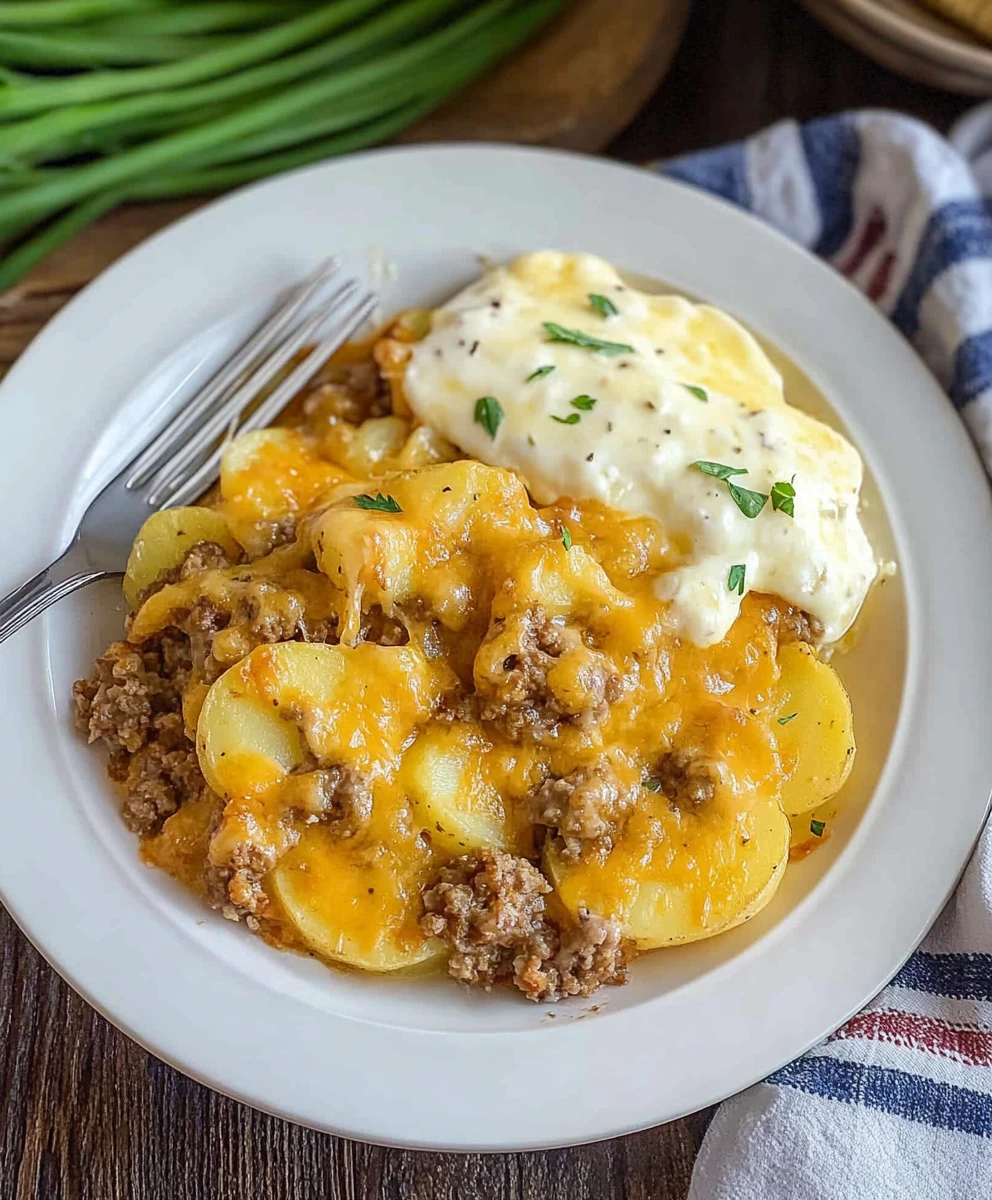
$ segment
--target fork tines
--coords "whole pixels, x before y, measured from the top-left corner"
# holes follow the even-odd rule
[[[339,263],[332,258],[289,295],[242,347],[238,349],[195,398],[175,416],[132,463],[126,479],[127,489],[144,491],[149,508],[173,507],[195,500],[213,482],[229,435],[265,427],[339,348],[356,333],[373,312],[377,300],[353,279],[338,280]],[[251,404],[302,353],[304,357],[244,419],[240,419]]]

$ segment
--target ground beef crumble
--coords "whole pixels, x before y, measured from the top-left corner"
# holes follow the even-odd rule
[[[566,721],[583,727],[599,724],[608,716],[610,704],[618,699],[622,691],[622,683],[604,656],[593,650],[585,650],[587,659],[584,683],[585,703],[580,713],[566,711],[548,684],[548,673],[565,652],[585,649],[580,630],[550,620],[541,609],[531,609],[516,624],[512,650],[504,659],[502,674],[496,678],[486,677],[476,681],[482,703],[481,718],[491,721],[513,740],[528,736],[540,739],[553,734],[559,724]],[[489,635],[505,639],[506,627],[497,624]]]
[[[336,765],[307,771],[291,776],[286,782],[283,793],[285,800],[306,817],[323,822],[331,827],[336,835],[343,838],[352,837],[368,823],[372,812],[372,793],[369,781],[362,773],[349,766]]]
[[[154,582],[139,593],[136,607],[140,607],[149,597],[162,590],[165,586],[189,579],[192,575],[204,570],[225,568],[236,564],[240,560],[230,556],[217,542],[203,541],[194,544],[179,565],[161,572]]]
[[[717,776],[714,765],[704,757],[677,750],[664,756],[652,774],[659,784],[661,792],[675,804],[698,807],[712,800],[716,790]]]
[[[392,410],[388,387],[374,363],[364,362],[345,364],[330,362],[322,368],[303,397],[303,409],[309,430],[319,436],[327,424],[342,421],[358,425],[367,418],[387,415]]]
[[[199,768],[193,744],[186,738],[181,711],[183,690],[191,668],[188,640],[176,631],[168,631],[139,647],[126,642],[114,642],[97,662],[94,675],[73,685],[77,723],[91,742],[103,741],[110,752],[110,775],[125,786],[126,796],[121,812],[128,827],[144,836],[158,831],[164,821],[186,801],[201,795],[206,786]]]
[[[626,955],[617,923],[582,913],[577,928],[560,931],[545,913],[545,896],[553,889],[544,877],[527,859],[490,847],[459,857],[442,869],[437,883],[423,892],[426,913],[420,924],[425,935],[442,939],[452,947],[447,972],[462,982],[489,990],[496,984],[509,980],[533,1001],[554,1001],[566,996],[589,996],[603,984],[623,983],[626,977]]]
[[[818,645],[823,638],[824,628],[819,620],[803,610],[791,605],[780,605],[776,602],[765,609],[765,619],[768,624],[775,626],[779,643],[783,644],[798,641],[811,645]]]
[[[612,847],[627,815],[636,805],[639,785],[622,782],[613,763],[606,754],[591,765],[579,767],[565,776],[548,778],[531,799],[530,810],[531,821],[556,829],[562,840],[562,858],[575,861],[590,847],[607,854]]]

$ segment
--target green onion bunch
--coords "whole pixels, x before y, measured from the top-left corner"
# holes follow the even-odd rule
[[[566,0],[18,0],[0,4],[0,290],[8,288],[45,255],[120,202],[164,199],[217,191],[385,140],[419,119],[532,35]]]

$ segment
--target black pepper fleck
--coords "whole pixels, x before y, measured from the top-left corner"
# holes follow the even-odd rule
[[[472,345],[469,351],[470,356],[474,355],[478,348],[480,344],[478,340],[475,340]]]
[[[612,432],[613,430],[613,425],[612,421],[608,421],[607,424],[607,432]]]
[[[645,402],[645,406],[648,410],[653,411],[657,411],[656,406],[651,400]]]
[[[443,493],[447,493],[451,491],[452,490],[450,486],[445,486],[442,490]]]
[[[589,462],[593,461],[594,457],[594,453],[590,452],[586,457],[586,461]]]

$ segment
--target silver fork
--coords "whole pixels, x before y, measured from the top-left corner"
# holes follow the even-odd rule
[[[339,279],[339,263],[332,259],[289,293],[198,393],[166,422],[91,502],[68,546],[52,564],[0,600],[0,643],[52,604],[89,583],[123,574],[131,544],[142,523],[154,511],[193,502],[216,480],[227,435],[265,427],[341,345],[371,316],[377,300],[353,279]],[[244,420],[239,420],[248,406],[302,351],[306,355]]]

